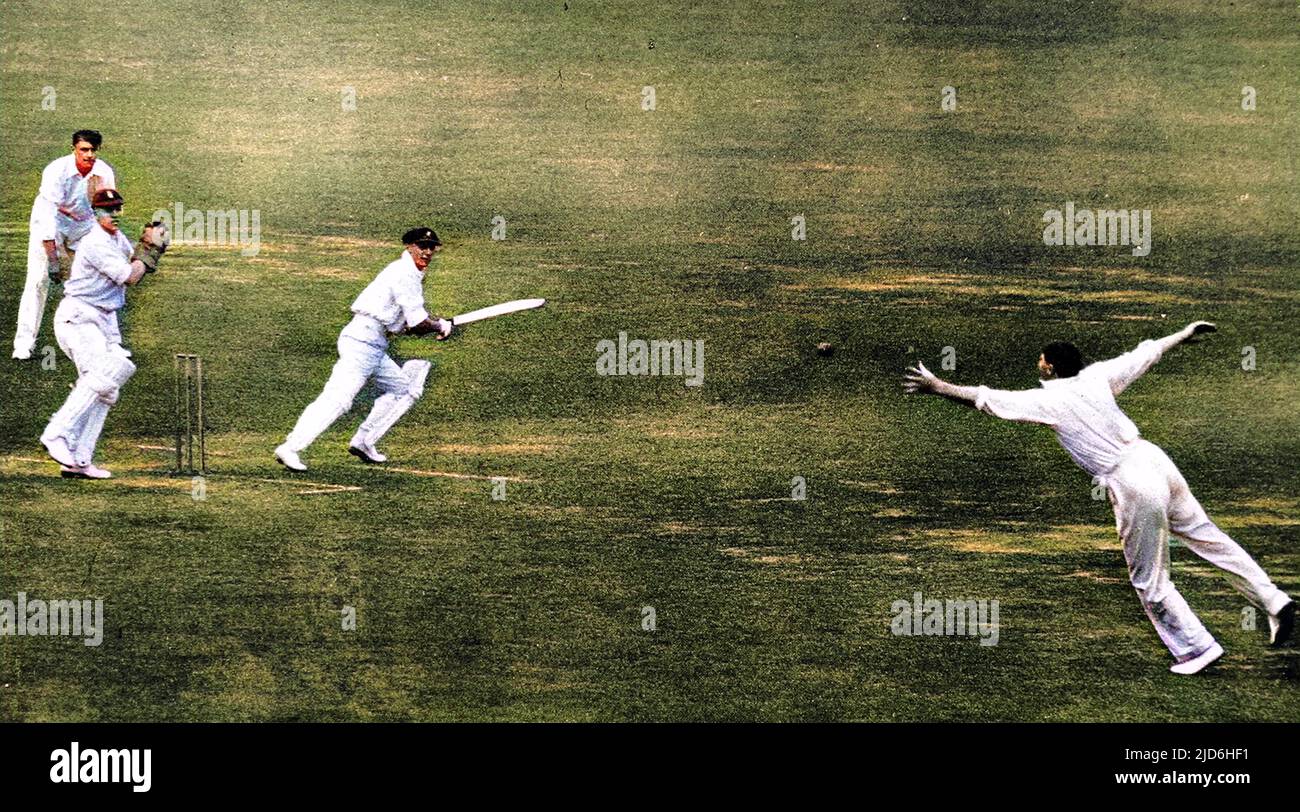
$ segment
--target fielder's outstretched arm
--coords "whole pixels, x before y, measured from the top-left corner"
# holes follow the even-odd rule
[[[923,363],[918,362],[917,367],[907,369],[903,386],[905,392],[911,394],[933,394],[970,407],[975,407],[979,387],[954,385],[940,379],[927,369]]]
[[[1110,382],[1112,392],[1116,397],[1161,359],[1165,352],[1198,335],[1213,332],[1217,329],[1213,322],[1197,321],[1189,324],[1181,330],[1159,339],[1149,339],[1142,342],[1133,350],[1111,359],[1094,364],[1084,371],[1089,374],[1102,375]]]
[[[1162,353],[1190,339],[1194,336],[1218,330],[1215,324],[1205,321],[1196,321],[1189,324],[1181,330],[1160,339],[1155,340],[1160,347]]]

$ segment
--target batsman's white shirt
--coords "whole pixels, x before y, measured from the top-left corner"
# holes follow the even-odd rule
[[[305,450],[336,420],[350,409],[356,395],[372,379],[381,394],[350,444],[376,443],[423,394],[425,379],[431,367],[429,361],[413,360],[400,367],[387,355],[388,333],[399,333],[428,319],[429,315],[424,305],[423,274],[407,251],[400,258],[386,266],[352,303],[354,317],[342,331],[337,343],[339,357],[321,393],[304,411],[285,441],[285,446],[296,453]]]
[[[423,273],[416,265],[410,253],[404,251],[401,257],[387,265],[353,302],[351,309],[356,316],[344,329],[341,335],[378,347],[388,348],[388,334],[400,333],[430,318],[424,304]]]
[[[40,188],[33,204],[30,224],[34,238],[42,241],[56,239],[56,235],[62,235],[71,249],[76,250],[78,241],[90,232],[95,223],[90,202],[87,195],[87,184],[90,177],[95,176],[101,178],[105,187],[116,187],[114,169],[104,161],[97,159],[85,177],[77,171],[75,156],[68,154],[51,162],[43,171]],[[83,219],[75,219],[57,211],[61,207],[69,208]]]
[[[1136,426],[1120,409],[1115,398],[1162,357],[1162,349],[1156,341],[1148,340],[1140,343],[1136,349],[1110,360],[1089,365],[1076,376],[1042,381],[1042,389],[1016,391],[994,390],[984,386],[979,386],[975,405],[982,411],[1001,418],[1021,422],[1044,424],[1054,429],[1061,444],[1077,464],[1093,477],[1103,476],[1113,470],[1140,435]]]

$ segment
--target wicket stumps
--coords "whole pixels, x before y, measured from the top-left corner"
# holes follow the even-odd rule
[[[175,473],[195,475],[207,473],[205,438],[204,393],[204,380],[202,359],[200,355],[177,353],[174,358],[175,384]],[[198,447],[198,465],[195,464],[195,444],[196,436]]]

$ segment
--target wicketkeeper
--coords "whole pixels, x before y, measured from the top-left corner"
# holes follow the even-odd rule
[[[121,387],[137,369],[122,349],[117,313],[125,304],[125,287],[137,284],[145,274],[156,269],[161,256],[171,240],[162,222],[152,222],[144,228],[140,241],[134,248],[119,228],[123,198],[115,189],[98,189],[92,199],[95,225],[82,239],[65,286],[65,294],[54,315],[54,333],[59,346],[75,365],[79,376],[65,403],[52,417],[40,438],[50,457],[60,463],[63,477],[102,479],[111,477],[110,472],[93,464],[93,455],[108,412],[117,399]]]
[[[425,308],[423,289],[425,270],[442,245],[433,229],[421,227],[408,230],[401,238],[406,249],[400,257],[385,267],[352,303],[353,318],[342,331],[337,342],[338,360],[320,396],[307,406],[284,443],[275,449],[276,460],[292,471],[306,471],[306,466],[298,455],[351,407],[355,397],[369,380],[373,380],[380,393],[369,414],[349,442],[349,453],[368,463],[382,463],[388,459],[374,446],[419,399],[432,364],[426,360],[410,360],[400,366],[387,354],[390,334],[435,335],[439,341],[448,338],[454,329],[451,321],[430,315]]]
[[[1074,461],[1108,489],[1133,584],[1156,631],[1175,659],[1172,672],[1193,675],[1221,657],[1224,652],[1175,587],[1169,576],[1169,532],[1181,537],[1189,549],[1227,573],[1228,580],[1253,605],[1269,614],[1269,645],[1280,646],[1292,635],[1297,604],[1276,586],[1251,556],[1211,521],[1172,461],[1159,447],[1141,438],[1137,427],[1120,409],[1114,399],[1172,348],[1194,336],[1216,330],[1210,322],[1198,321],[1165,338],[1142,341],[1136,349],[1113,359],[1085,366],[1078,348],[1066,341],[1053,342],[1044,348],[1038,362],[1043,388],[1035,390],[1005,391],[946,383],[919,364],[905,375],[905,392],[936,394],[1005,419],[1051,426]]]

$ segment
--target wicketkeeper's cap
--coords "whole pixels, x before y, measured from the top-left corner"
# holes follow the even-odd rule
[[[441,245],[441,242],[436,234],[431,228],[425,227],[419,227],[408,230],[403,236],[402,239],[404,245],[416,244],[425,247],[433,247]]]
[[[124,199],[118,191],[112,188],[97,189],[91,202],[93,208],[98,208],[109,209],[122,207],[124,203]]]

